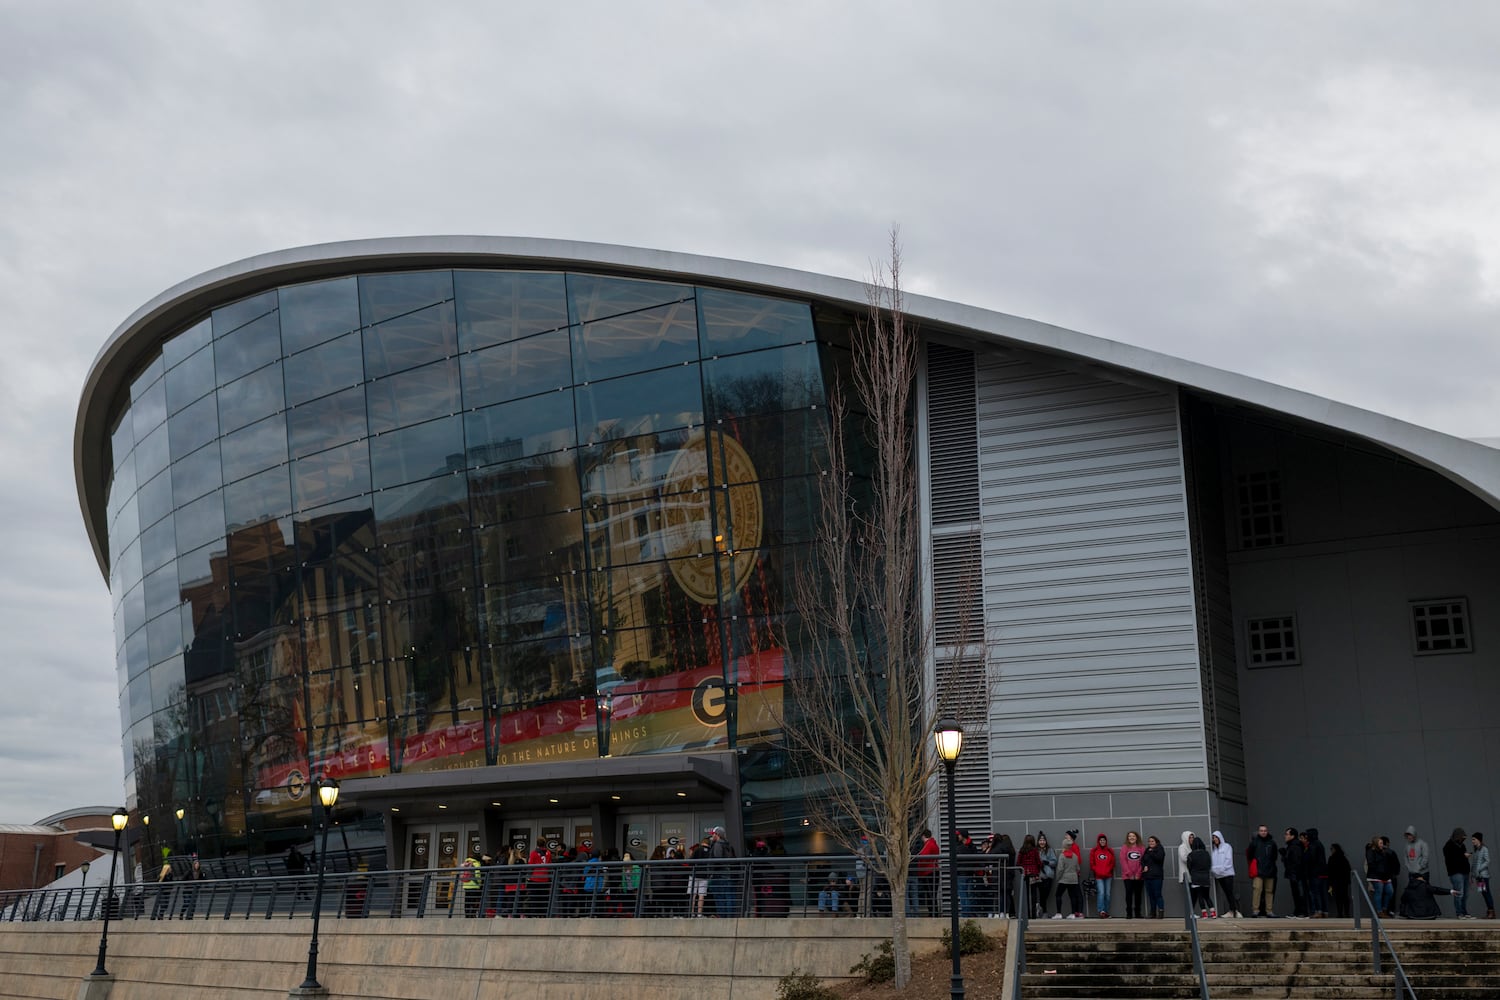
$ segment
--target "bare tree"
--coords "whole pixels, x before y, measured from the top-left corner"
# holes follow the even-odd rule
[[[910,979],[905,902],[914,838],[926,818],[937,761],[930,736],[935,717],[954,710],[952,691],[929,691],[924,681],[933,636],[923,605],[923,569],[912,401],[919,367],[920,337],[904,315],[899,234],[892,229],[886,268],[877,268],[869,287],[867,315],[855,325],[852,341],[851,401],[838,383],[830,386],[825,466],[821,472],[817,535],[808,565],[793,580],[793,595],[805,629],[798,637],[806,652],[788,678],[783,732],[807,787],[809,809],[820,829],[853,854],[868,837],[868,878],[884,878],[891,891],[892,937],[898,990]],[[871,453],[868,481],[851,469],[850,442],[861,434]]]

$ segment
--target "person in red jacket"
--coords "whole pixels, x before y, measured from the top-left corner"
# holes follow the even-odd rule
[[[937,896],[940,846],[933,836],[931,830],[924,828],[921,832],[921,844],[912,865],[912,880],[915,884],[915,907],[908,906],[908,915],[937,916]]]
[[[1096,881],[1098,912],[1100,918],[1110,917],[1111,887],[1116,865],[1116,852],[1109,845],[1107,835],[1100,833],[1097,838],[1096,845],[1091,851],[1089,857],[1090,869]]]
[[[546,917],[549,911],[552,874],[550,867],[554,859],[545,839],[539,837],[536,841],[535,847],[528,857],[528,863],[531,867],[527,878],[526,895],[526,916],[535,917]]]

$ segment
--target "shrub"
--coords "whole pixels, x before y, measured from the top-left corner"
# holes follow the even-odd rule
[[[850,973],[862,973],[866,981],[871,983],[891,982],[895,976],[895,962],[893,950],[893,942],[889,940],[882,940],[874,953],[865,953],[860,961],[850,969]]]
[[[795,969],[778,981],[776,997],[780,1000],[839,1000],[838,995],[825,985],[815,976]]]
[[[991,950],[996,946],[993,939],[984,933],[975,920],[967,920],[960,926],[959,941],[960,955],[970,955]],[[945,950],[951,949],[951,936],[948,930],[944,929],[942,933],[942,945]]]

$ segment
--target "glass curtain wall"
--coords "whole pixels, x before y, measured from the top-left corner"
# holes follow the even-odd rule
[[[216,853],[265,843],[306,819],[313,776],[349,777],[771,743],[779,722],[791,572],[812,531],[824,403],[824,370],[808,304],[679,284],[572,273],[441,270],[353,276],[283,287],[226,305],[169,339],[131,385],[112,433],[109,542],[128,791],[153,819],[152,839]]]

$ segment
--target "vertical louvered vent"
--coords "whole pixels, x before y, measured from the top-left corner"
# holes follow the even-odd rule
[[[972,352],[931,343],[928,347],[928,426],[933,524],[938,525],[975,521],[979,514],[979,496],[975,362]]]
[[[984,641],[984,625],[981,537],[977,527],[962,534],[945,534],[933,538],[934,636],[936,644],[941,647],[976,646]]]
[[[976,658],[950,662],[939,662],[938,670],[939,711],[957,717],[964,729],[964,740],[961,754],[955,769],[955,802],[958,825],[975,834],[990,831],[992,822],[989,722],[989,676],[983,659]],[[947,816],[946,782],[941,781],[939,803],[944,824]]]

